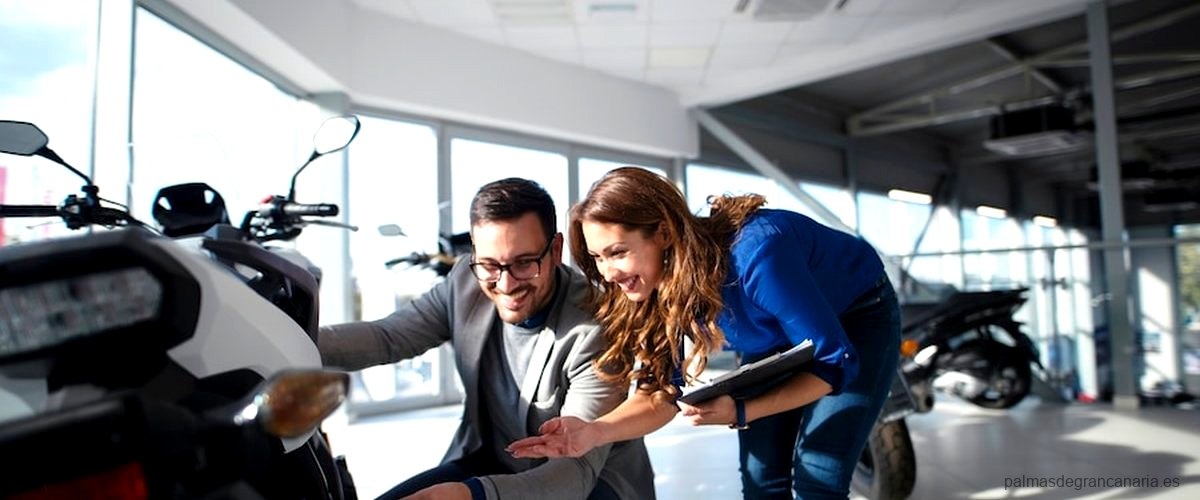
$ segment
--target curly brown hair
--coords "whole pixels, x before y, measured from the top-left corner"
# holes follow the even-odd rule
[[[691,383],[707,365],[708,354],[724,346],[724,334],[715,322],[723,306],[721,287],[726,283],[730,248],[737,231],[751,214],[765,203],[763,196],[753,195],[709,197],[710,217],[702,218],[691,213],[681,191],[666,178],[640,168],[623,166],[608,173],[593,185],[584,199],[573,207],[570,214],[570,250],[574,262],[595,287],[591,303],[610,343],[609,347],[594,363],[601,378],[610,381],[637,382],[639,391],[674,393],[675,385],[672,380],[677,368],[690,367],[695,370],[681,369],[685,383]],[[663,279],[646,301],[636,302],[627,299],[619,287],[605,282],[587,248],[582,228],[583,221],[620,225],[625,231],[637,231],[647,238],[661,230],[665,236]],[[685,337],[694,344],[686,357],[682,356]]]

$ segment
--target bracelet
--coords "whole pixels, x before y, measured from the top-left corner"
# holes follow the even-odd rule
[[[745,430],[749,427],[746,421],[745,410],[745,403],[743,399],[735,398],[734,399],[736,414],[736,423],[729,425],[729,428],[737,430]]]

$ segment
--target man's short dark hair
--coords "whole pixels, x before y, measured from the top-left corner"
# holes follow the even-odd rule
[[[537,183],[527,179],[513,177],[492,182],[481,187],[471,203],[470,218],[471,228],[482,222],[512,221],[530,212],[536,213],[548,242],[557,231],[555,206],[551,196]]]

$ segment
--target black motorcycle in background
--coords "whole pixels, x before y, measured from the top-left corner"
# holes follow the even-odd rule
[[[903,339],[916,342],[916,353],[912,358],[902,362],[902,367],[916,397],[931,399],[933,390],[952,394],[983,408],[1007,409],[1021,402],[1031,390],[1033,369],[1043,370],[1037,348],[1012,315],[1027,301],[1027,287],[1009,290],[970,292],[957,292],[940,303],[924,305],[910,304],[903,306]]]
[[[910,497],[916,482],[916,458],[905,418],[910,415],[932,411],[935,391],[950,393],[984,408],[1005,409],[1016,405],[1027,396],[1031,388],[1033,367],[1041,368],[1038,352],[1032,341],[1021,329],[1013,314],[1027,300],[1025,288],[1011,290],[978,292],[953,292],[941,300],[924,303],[902,303],[902,346],[898,372],[889,397],[856,467],[852,485],[855,491],[874,500],[898,500]]]

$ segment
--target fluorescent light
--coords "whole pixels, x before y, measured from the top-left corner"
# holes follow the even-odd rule
[[[929,205],[932,201],[932,197],[927,194],[897,189],[888,190],[888,197],[893,200],[917,204],[924,205]]]
[[[706,47],[704,48],[651,48],[649,55],[648,66],[651,68],[704,68],[707,64],[710,53],[710,49]]]
[[[1045,227],[1050,228],[1057,227],[1058,224],[1056,219],[1052,217],[1037,215],[1039,216],[1034,216],[1032,220],[1034,224]]]
[[[1002,219],[1006,218],[1007,214],[1006,210],[1000,208],[984,205],[979,205],[976,209],[976,213],[981,216],[997,219]]]

